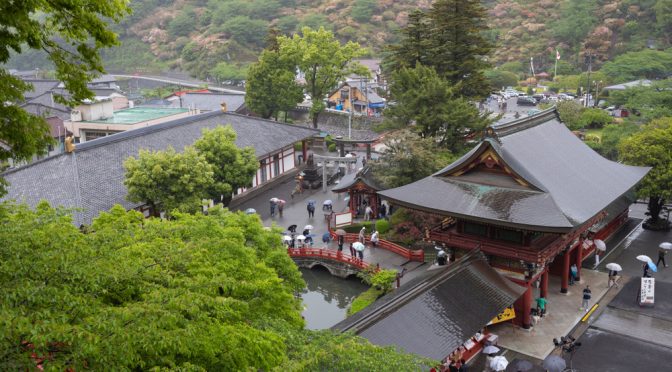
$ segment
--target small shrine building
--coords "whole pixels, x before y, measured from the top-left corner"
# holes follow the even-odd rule
[[[455,257],[478,248],[485,254],[491,266],[514,282],[527,289],[515,303],[517,324],[529,329],[534,285],[538,280],[541,296],[548,294],[548,274],[561,275],[561,293],[567,293],[570,265],[575,262],[580,274],[581,263],[596,247],[592,244],[582,244],[589,239],[605,239],[616,231],[626,222],[630,205],[634,200],[634,188],[650,168],[624,165],[603,158],[579,139],[561,122],[555,109],[550,109],[533,116],[507,123],[494,125],[487,128],[481,141],[472,150],[450,165],[428,177],[404,186],[378,192],[382,197],[399,206],[449,217],[440,226],[430,227],[429,239],[445,244]]]
[[[347,175],[342,178],[338,185],[332,188],[332,192],[341,193],[347,192],[349,196],[349,209],[355,216],[363,213],[363,209],[365,205],[370,205],[373,212],[373,216],[378,216],[380,205],[380,198],[377,192],[383,189],[372,177],[370,166],[365,167],[353,173]]]

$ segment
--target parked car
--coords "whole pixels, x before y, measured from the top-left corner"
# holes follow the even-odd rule
[[[517,100],[517,104],[520,105],[531,105],[533,106],[537,104],[537,103],[536,99],[530,96],[518,96]]]
[[[537,102],[538,103],[545,99],[547,97],[543,94],[536,94],[532,96]]]

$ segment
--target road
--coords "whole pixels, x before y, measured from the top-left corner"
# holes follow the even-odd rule
[[[187,80],[160,76],[138,75],[112,74],[115,78],[132,79],[140,79],[163,83],[171,85],[176,85],[180,86],[196,88],[200,88],[204,86],[207,86],[209,90],[226,93],[244,94],[244,91],[234,89],[218,87],[213,85],[212,83],[202,81],[194,80]]]

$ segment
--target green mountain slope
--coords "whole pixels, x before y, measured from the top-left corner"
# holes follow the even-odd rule
[[[109,71],[147,71],[167,69],[184,70],[199,78],[213,77],[224,79],[244,76],[243,66],[254,61],[264,44],[268,28],[272,26],[287,34],[297,31],[303,26],[324,27],[334,32],[342,41],[353,40],[367,47],[372,56],[380,56],[385,45],[396,41],[398,28],[405,26],[408,13],[416,8],[425,9],[431,5],[432,0],[132,0],[134,13],[114,28],[121,36],[122,46],[104,53]],[[648,47],[669,48],[672,39],[672,0],[483,0],[491,27],[487,34],[498,46],[491,60],[496,64],[510,62],[519,63],[524,70],[533,56],[537,69],[550,69],[554,62],[555,50],[559,50],[562,56],[561,68],[565,70],[584,68],[583,51],[587,48],[593,51],[597,65],[627,51],[640,50]],[[32,55],[21,59],[20,67],[27,67],[39,60]]]

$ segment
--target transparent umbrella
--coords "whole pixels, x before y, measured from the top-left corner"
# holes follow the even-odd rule
[[[257,211],[253,208],[249,208],[245,210],[245,213],[248,214],[255,214],[256,212]]]
[[[565,360],[561,357],[556,355],[550,355],[544,359],[543,366],[547,371],[552,372],[562,372],[566,368],[566,364]]]
[[[607,269],[615,271],[622,271],[622,267],[619,264],[615,263],[608,263],[606,266]]]
[[[599,239],[594,240],[594,242],[597,249],[601,251],[606,251],[606,245],[604,241]]]
[[[508,362],[506,358],[502,356],[495,356],[490,363],[490,367],[495,371],[504,371],[508,365]]]
[[[659,247],[663,249],[668,250],[672,249],[672,243],[668,242],[664,242],[660,244]]]
[[[353,242],[353,248],[358,251],[363,251],[365,249],[365,245],[363,243],[359,242],[355,242],[354,244]]]

